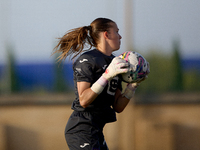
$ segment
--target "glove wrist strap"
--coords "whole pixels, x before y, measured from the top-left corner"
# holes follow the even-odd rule
[[[108,81],[103,75],[91,86],[91,90],[97,94],[100,94],[103,90],[107,84],[108,82]]]

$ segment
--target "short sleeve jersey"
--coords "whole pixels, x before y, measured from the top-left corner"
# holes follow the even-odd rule
[[[108,66],[111,62],[112,60],[115,56],[114,55],[108,56],[95,49],[82,54],[77,60],[76,60],[73,66],[73,70],[74,72],[73,76],[74,78],[75,92],[76,98],[73,102],[72,107],[73,110],[78,111],[86,111],[95,113],[99,115],[99,116],[105,123],[110,122],[116,121],[116,116],[115,112],[112,107],[113,104],[115,99],[115,93],[117,89],[117,88],[122,89],[121,85],[121,81],[117,76],[115,77],[110,81],[108,83],[104,89],[101,94],[99,94],[95,100],[86,108],[82,107],[79,102],[79,98],[77,88],[77,82],[82,82],[82,81],[91,83],[91,85],[97,81],[105,71]]]

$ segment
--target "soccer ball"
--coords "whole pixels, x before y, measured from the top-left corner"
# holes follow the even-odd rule
[[[140,54],[136,52],[128,51],[123,53],[118,57],[120,57],[125,60],[129,62],[130,66],[128,67],[130,67],[128,72],[126,73],[120,74],[119,77],[123,81],[127,83],[131,83],[138,82],[144,79],[149,72],[149,68],[148,63],[144,57]]]

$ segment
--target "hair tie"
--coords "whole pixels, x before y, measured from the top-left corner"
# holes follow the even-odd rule
[[[90,24],[89,26],[86,26],[87,30],[90,30],[91,32],[92,28]]]

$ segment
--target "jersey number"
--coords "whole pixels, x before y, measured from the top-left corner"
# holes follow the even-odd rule
[[[115,95],[116,90],[118,85],[118,77],[117,76],[115,77],[109,82],[108,83],[107,93],[111,95]]]

